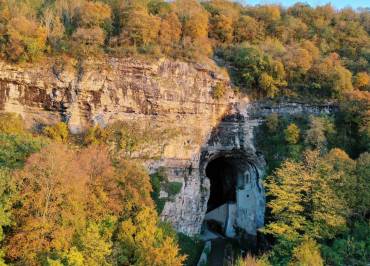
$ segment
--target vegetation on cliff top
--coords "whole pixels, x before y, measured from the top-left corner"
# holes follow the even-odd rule
[[[87,56],[98,57],[103,54],[122,56],[143,54],[146,58],[164,56],[186,60],[201,61],[205,58],[214,57],[221,64],[227,67],[235,84],[251,96],[262,97],[291,96],[305,98],[309,96],[317,98],[339,98],[343,93],[358,89],[364,91],[369,90],[370,30],[370,13],[368,9],[354,10],[347,8],[336,11],[330,4],[313,8],[306,4],[298,3],[288,8],[275,5],[245,6],[226,0],[199,1],[195,0],[178,0],[169,2],[162,0],[102,0],[98,1],[80,0],[59,0],[55,1],[35,0],[20,1],[12,0],[1,0],[0,5],[0,54],[2,58],[14,62],[39,60],[40,58],[53,56],[64,57],[74,57],[81,60]]]

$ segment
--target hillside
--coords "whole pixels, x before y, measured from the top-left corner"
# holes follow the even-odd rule
[[[80,266],[85,265],[144,265],[171,266],[203,263],[237,265],[368,265],[370,258],[370,14],[368,8],[353,10],[349,8],[338,10],[329,5],[314,7],[300,3],[286,8],[276,5],[245,6],[226,0],[197,1],[193,0],[164,1],[160,0],[66,0],[46,1],[42,0],[0,1],[0,265]]]

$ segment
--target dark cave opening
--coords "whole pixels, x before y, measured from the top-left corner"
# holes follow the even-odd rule
[[[232,162],[225,157],[219,157],[208,164],[206,168],[206,175],[210,180],[210,197],[208,201],[207,208],[207,212],[211,211],[228,202],[236,202],[236,189],[237,171],[236,167],[234,167]]]

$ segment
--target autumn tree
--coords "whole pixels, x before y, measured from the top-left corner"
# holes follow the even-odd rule
[[[209,15],[204,8],[200,5],[198,1],[194,0],[178,0],[174,2],[174,8],[182,24],[182,43],[185,55],[191,58],[203,55],[209,55],[211,51],[211,47],[210,43],[208,39],[208,25]]]
[[[313,67],[310,75],[312,80],[318,86],[319,92],[324,95],[328,95],[334,97],[353,90],[352,79],[352,75],[350,71],[344,67],[342,65],[337,54],[332,54]]]
[[[285,139],[288,144],[297,144],[299,140],[300,136],[300,130],[298,126],[296,124],[292,123],[284,130]]]
[[[355,87],[362,90],[366,90],[369,87],[370,83],[370,76],[365,72],[358,72],[354,78],[354,83]]]
[[[96,126],[89,127],[85,133],[84,137],[83,142],[85,145],[97,145],[106,143],[108,138],[108,132],[98,125],[94,125]]]
[[[159,36],[159,43],[162,49],[165,54],[175,54],[177,49],[179,49],[180,41],[181,37],[182,29],[181,23],[176,13],[172,12],[168,14],[163,18],[162,18],[160,27]]]
[[[346,177],[341,172],[331,173],[321,169],[327,169],[327,164],[321,164],[319,154],[316,150],[310,152],[306,152],[302,162],[297,162],[287,161],[270,177],[266,181],[267,194],[273,198],[268,204],[275,221],[266,225],[264,231],[274,235],[280,239],[293,242],[300,239],[305,235],[320,239],[321,238],[332,238],[347,227],[346,218],[348,215],[348,206],[342,197],[336,193],[336,189],[333,184]]]
[[[122,222],[119,227],[118,236],[118,240],[114,250],[118,253],[114,256],[119,259],[116,263],[126,265],[154,265],[163,266],[182,265],[182,264],[186,257],[179,255],[179,251],[174,242],[170,237],[166,235],[162,229],[157,226],[158,220],[155,212],[151,209],[147,207],[143,207],[138,213]]]
[[[310,239],[305,239],[299,246],[294,249],[293,254],[293,259],[289,265],[306,266],[322,266],[324,265],[323,260],[320,253],[320,249],[316,242],[314,240]]]
[[[51,144],[29,158],[24,168],[16,173],[13,182],[18,192],[13,213],[16,224],[11,234],[7,238],[6,255],[8,259],[18,264],[37,265],[46,260],[57,265],[64,263],[80,265],[108,265],[111,260],[122,261],[120,255],[131,249],[130,259],[148,263],[154,261],[154,265],[180,265],[184,258],[178,255],[177,245],[172,236],[166,235],[159,226],[158,219],[150,193],[151,189],[150,179],[144,168],[135,163],[127,161],[120,161],[113,165],[107,147],[93,145],[85,149],[79,150],[73,149],[61,144]],[[138,237],[134,247],[128,241],[112,238],[115,231],[127,236],[131,234],[135,232],[131,237]],[[131,227],[122,228],[126,221],[132,221]],[[6,215],[8,205],[4,205],[4,210]]]
[[[84,193],[83,184],[85,181],[82,175],[78,164],[74,152],[61,145],[53,145],[42,150],[40,154],[31,155],[24,169],[18,173],[15,179],[16,184],[19,191],[19,208],[14,210],[14,214],[17,224],[14,234],[10,237],[7,247],[7,256],[14,260],[19,260],[23,263],[29,265],[34,265],[38,264],[38,255],[43,252],[49,252],[54,249],[58,251],[66,250],[71,247],[71,243],[76,227],[83,226],[83,218],[82,205]]]
[[[265,31],[263,22],[258,21],[252,17],[244,15],[242,15],[234,24],[234,40],[237,42],[241,42],[248,41],[252,43],[254,43],[263,40],[265,36]]]
[[[91,53],[100,48],[104,43],[106,37],[106,33],[103,29],[108,30],[107,26],[111,24],[111,10],[109,6],[101,2],[83,1],[79,7],[76,7],[76,14],[74,18],[74,22],[77,26],[77,30],[73,33],[72,38],[76,45],[80,50],[83,54]]]
[[[53,50],[53,52],[59,52],[65,49],[65,39],[64,41],[65,28],[63,24],[62,20],[58,13],[50,7],[45,9],[42,15],[42,24],[45,28],[47,37],[47,41],[50,46]]]
[[[6,31],[8,38],[7,42],[6,53],[9,59],[13,61],[32,61],[36,59],[41,56],[46,48],[47,33],[45,27],[41,26],[38,22],[32,19],[27,18],[24,16],[17,16],[10,19],[7,25]]]
[[[217,43],[231,43],[233,39],[233,25],[239,16],[239,11],[235,5],[231,2],[222,0],[214,0],[207,2],[203,3],[204,8],[207,10],[210,15],[209,20],[209,37],[217,41]]]
[[[121,26],[122,32],[120,37],[122,42],[128,45],[132,45],[136,47],[151,45],[155,44],[158,38],[161,23],[160,18],[150,14],[148,10],[147,1],[141,1],[127,0],[123,2],[121,9],[122,18],[122,22]]]

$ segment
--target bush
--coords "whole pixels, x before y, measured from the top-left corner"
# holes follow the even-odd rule
[[[269,132],[274,133],[277,131],[279,124],[279,118],[277,114],[275,113],[273,113],[267,117],[266,120],[266,126]]]
[[[152,187],[151,197],[155,203],[158,215],[159,214],[163,211],[163,210],[166,200],[167,199],[161,198],[160,197],[161,183],[164,181],[166,181],[166,178],[163,172],[160,168],[157,172],[151,175],[150,176],[150,180]]]
[[[41,138],[35,138],[28,134],[24,135],[8,135],[0,133],[0,167],[4,167],[13,169],[16,168],[21,167],[29,155],[40,150],[47,142]]]
[[[102,144],[106,143],[108,136],[108,132],[104,129],[97,125],[98,126],[91,127],[88,129],[84,136],[83,141],[84,145],[95,145]]]
[[[25,127],[24,122],[21,116],[14,113],[0,113],[0,133],[9,134],[20,134],[25,133]]]
[[[220,82],[219,83],[218,82],[214,88],[213,87],[212,97],[217,100],[218,100],[224,97],[224,96],[226,92],[226,88],[224,84]]]
[[[182,255],[187,255],[187,257],[184,265],[189,266],[197,265],[198,262],[203,250],[204,246],[204,242],[197,237],[190,237],[182,233],[178,233],[178,243],[181,251],[180,251]]]
[[[69,132],[68,128],[66,124],[62,122],[60,122],[52,126],[46,126],[43,130],[43,134],[52,139],[58,142],[65,143],[67,142],[69,136]]]
[[[166,192],[168,193],[169,197],[175,196],[176,195],[180,192],[182,187],[182,183],[180,182],[169,182],[166,187]]]

